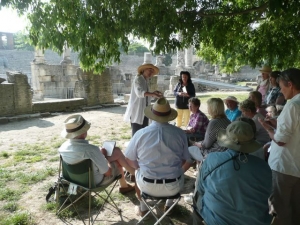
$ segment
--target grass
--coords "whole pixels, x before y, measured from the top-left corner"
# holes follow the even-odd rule
[[[27,212],[19,211],[21,212],[17,212],[8,217],[3,219],[2,221],[0,218],[0,225],[29,225],[34,224],[34,223],[33,219],[32,219],[30,214]]]
[[[61,145],[62,141],[59,138],[51,140],[49,144],[42,142],[31,144],[14,144],[10,145],[11,150],[10,152],[6,151],[1,153],[1,158],[6,159],[1,163],[0,176],[0,199],[2,207],[0,213],[0,225],[10,225],[14,224],[27,225],[35,224],[29,213],[25,211],[19,211],[21,207],[18,205],[18,201],[22,198],[24,193],[27,193],[31,186],[57,174],[57,168],[47,167],[43,166],[42,169],[35,167],[36,164],[51,158],[51,155],[57,154],[57,147]],[[54,161],[58,162],[58,156],[56,156]]]

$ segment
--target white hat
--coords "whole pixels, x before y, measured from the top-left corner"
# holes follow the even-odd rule
[[[222,100],[225,102],[228,100],[234,101],[238,103],[239,103],[236,97],[232,96],[228,96],[228,97]]]
[[[255,142],[253,129],[250,124],[247,123],[242,121],[233,121],[226,129],[220,129],[217,135],[217,141],[220,146],[226,147],[229,149],[245,153],[250,153],[254,152],[260,148],[262,147],[262,145],[256,141]]]
[[[87,121],[80,115],[71,115],[73,116],[69,116],[64,122],[64,125],[65,127],[61,133],[61,136],[65,138],[70,139],[74,138],[84,133],[89,130],[91,124]]]
[[[170,121],[176,118],[177,116],[177,111],[171,108],[166,98],[162,97],[163,98],[160,98],[152,105],[146,107],[144,111],[145,116],[146,116],[150,119],[154,120],[161,123]]]

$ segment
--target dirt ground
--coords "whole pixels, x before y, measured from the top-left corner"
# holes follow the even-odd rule
[[[34,144],[47,145],[55,140],[59,140],[63,122],[68,116],[75,113],[62,113],[55,116],[44,118],[38,118],[28,119],[20,121],[10,122],[6,124],[0,125],[0,153],[5,152],[18,151],[18,147],[27,144]],[[129,124],[123,122],[123,117],[126,107],[125,105],[116,107],[106,108],[82,112],[76,112],[83,115],[92,125],[89,131],[89,136],[93,141],[97,143],[97,138],[100,144],[105,140],[109,140],[113,139],[117,140],[117,144],[123,151],[125,144],[129,139],[131,133]],[[45,198],[48,189],[56,180],[57,174],[46,180],[30,186],[29,191],[22,195],[21,199],[18,203],[21,208],[29,212],[36,224],[40,225],[47,224],[83,224],[80,220],[73,220],[68,222],[64,222],[55,215],[55,212],[45,210],[46,203]],[[124,198],[118,198],[117,203],[123,211],[121,216],[108,210],[103,210],[95,224],[136,224],[138,218],[134,211],[134,206],[139,204],[133,192]],[[185,203],[182,197],[178,206],[174,209],[174,213],[171,217],[175,222],[175,224],[192,224],[191,214],[192,210],[191,206]],[[28,165],[27,172],[30,173],[46,167],[58,168],[58,161],[52,160],[44,160],[40,162]],[[193,191],[193,185],[195,181],[194,170],[191,168],[185,175],[185,186],[182,192],[183,195],[188,194]],[[5,159],[1,158],[0,165],[5,163]],[[149,220],[146,224],[153,224],[153,220]],[[201,105],[201,109],[205,112],[205,106]],[[0,206],[4,204],[0,202]]]

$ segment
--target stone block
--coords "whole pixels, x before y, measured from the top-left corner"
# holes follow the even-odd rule
[[[75,110],[80,108],[86,105],[86,103],[85,99],[81,98],[77,98],[75,99],[64,99],[52,101],[34,102],[33,101],[32,110],[34,112],[41,112],[39,113],[46,112],[67,112]]]
[[[6,117],[0,117],[0,124],[5,124],[9,122],[9,119]]]

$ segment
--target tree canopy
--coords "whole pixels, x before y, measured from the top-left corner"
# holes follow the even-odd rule
[[[142,38],[148,41],[156,54],[162,54],[193,45],[205,59],[210,58],[214,61],[225,59],[225,64],[229,58],[234,67],[245,64],[253,66],[265,64],[281,69],[293,66],[299,66],[300,19],[299,15],[300,5],[299,0],[158,0],[128,0],[124,1],[114,0],[51,0],[47,1],[33,0],[1,0],[1,6],[13,6],[21,13],[29,9],[29,19],[32,24],[29,35],[33,44],[45,49],[51,46],[61,53],[65,40],[74,51],[78,51],[81,64],[84,69],[92,69],[101,70],[109,64],[120,59],[119,42],[126,53],[130,44],[129,36],[133,35],[138,38]],[[176,34],[182,33],[182,40],[178,40]],[[217,53],[211,55],[211,51]]]

